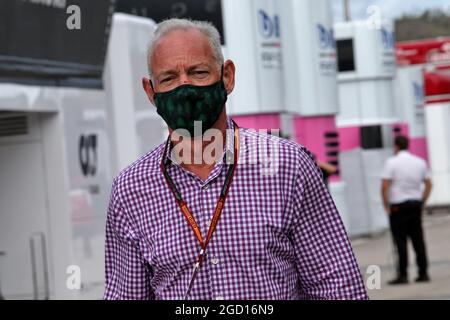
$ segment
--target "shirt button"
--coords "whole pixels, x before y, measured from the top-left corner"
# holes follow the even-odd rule
[[[209,228],[211,224],[211,220],[209,220],[206,222],[206,226]]]
[[[220,295],[216,297],[216,300],[224,300],[224,297]]]
[[[219,261],[217,257],[214,256],[211,261],[212,264],[217,265]]]
[[[209,184],[207,184],[203,186],[202,189],[204,190],[208,190],[209,188]]]

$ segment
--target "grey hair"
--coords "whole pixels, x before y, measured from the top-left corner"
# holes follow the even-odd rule
[[[178,30],[185,30],[194,29],[200,31],[207,37],[209,42],[219,69],[220,69],[224,61],[221,45],[221,38],[219,33],[215,26],[212,23],[204,21],[199,21],[187,19],[172,18],[163,21],[159,23],[150,40],[147,53],[148,72],[151,79],[153,78],[151,67],[151,59],[156,43],[162,38],[169,33]]]

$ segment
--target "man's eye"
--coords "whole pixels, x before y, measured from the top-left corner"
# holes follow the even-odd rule
[[[203,70],[199,70],[194,72],[196,76],[197,75],[202,76],[207,74],[208,72]]]
[[[168,78],[164,78],[159,82],[163,83],[168,82],[172,80],[172,77],[166,77]]]

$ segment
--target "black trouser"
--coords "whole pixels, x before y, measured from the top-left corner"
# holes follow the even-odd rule
[[[400,204],[391,205],[390,224],[393,237],[397,249],[398,257],[398,276],[407,276],[408,257],[407,242],[408,237],[411,239],[416,256],[416,261],[419,271],[420,276],[426,275],[428,266],[426,250],[422,226],[422,201],[408,201]]]

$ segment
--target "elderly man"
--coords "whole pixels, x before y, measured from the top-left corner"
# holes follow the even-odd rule
[[[239,127],[227,116],[225,104],[228,95],[233,91],[235,80],[235,66],[231,60],[224,61],[221,50],[220,37],[216,29],[209,23],[177,19],[171,19],[160,23],[152,38],[148,53],[149,79],[143,78],[143,87],[150,100],[170,128],[167,141],[135,162],[116,177],[113,184],[106,225],[106,284],[105,299],[367,299],[363,281],[339,214],[315,164],[310,153],[300,145],[274,136]],[[277,163],[276,170],[266,172],[260,152],[264,146],[271,146],[271,162]],[[212,155],[208,161],[205,154]]]

